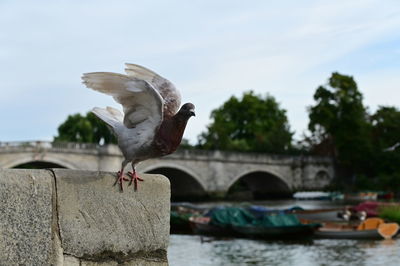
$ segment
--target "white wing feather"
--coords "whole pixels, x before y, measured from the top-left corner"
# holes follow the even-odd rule
[[[120,74],[104,72],[98,72],[84,74],[82,78],[84,83],[87,87],[111,95],[119,103],[123,106],[124,115],[117,110],[110,107],[105,109],[99,108],[94,108],[92,112],[109,125],[111,126],[118,139],[118,144],[125,158],[130,161],[139,161],[146,159],[144,151],[150,147],[155,135],[157,129],[162,122],[163,118],[163,100],[160,94],[151,84],[146,81]]]
[[[146,81],[120,74],[105,72],[96,72],[92,73],[87,73],[82,76],[83,82],[87,87],[107,94],[113,96],[114,99],[123,106],[124,115],[123,120],[123,124],[128,128],[133,128],[144,121],[151,122],[150,125],[154,130],[161,124],[163,117],[163,100],[159,92],[150,84]],[[112,116],[121,117],[116,109],[109,108],[107,111]]]
[[[164,117],[171,117],[176,114],[180,106],[181,102],[181,97],[179,92],[171,82],[154,72],[146,68],[139,65],[133,64],[125,64],[126,68],[125,70],[128,76],[131,77],[146,81],[152,85],[161,95],[164,101]]]
[[[117,130],[116,129],[121,125],[123,120],[123,116],[121,112],[116,109],[109,107],[105,109],[97,107],[96,107],[92,109],[92,111],[96,116],[100,118],[105,122],[111,127],[115,134],[117,134]]]
[[[124,114],[115,109],[108,107],[105,109],[94,107],[93,112],[113,129],[118,138],[118,144],[126,159],[133,162],[137,162],[148,158],[151,147],[157,129],[165,118],[169,118],[176,114],[180,106],[181,98],[179,92],[171,82],[148,69],[138,65],[130,64],[126,64],[126,71],[127,75],[105,72],[88,73],[83,75],[83,82],[87,87],[112,96],[116,101],[122,105]]]

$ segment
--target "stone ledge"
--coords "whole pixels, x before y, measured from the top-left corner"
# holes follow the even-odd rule
[[[52,198],[54,177],[50,171],[42,170],[34,170],[36,171],[24,170],[0,169],[0,261],[2,265],[51,265],[54,261],[54,243],[53,239],[54,232],[52,226],[53,219],[52,212]]]
[[[169,232],[170,187],[168,179],[159,175],[140,175],[146,181],[140,182],[138,192],[133,191],[133,187],[126,187],[123,193],[119,192],[117,187],[112,186],[116,175],[101,172],[68,170],[64,169],[38,170],[0,169],[0,261],[5,264],[46,265],[167,265],[166,251],[168,246]]]

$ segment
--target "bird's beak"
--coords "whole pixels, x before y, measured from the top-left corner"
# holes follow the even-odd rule
[[[195,114],[194,109],[190,109],[189,112],[191,116],[195,116]]]

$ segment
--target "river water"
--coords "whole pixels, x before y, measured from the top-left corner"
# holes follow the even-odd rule
[[[240,239],[218,239],[193,235],[173,235],[170,236],[170,242],[168,252],[168,258],[170,266],[207,265],[227,265],[277,265],[288,266],[292,265],[301,266],[325,265],[329,266],[336,265],[375,265],[396,266],[400,265],[400,239],[375,241],[369,240],[327,240],[287,241],[267,241]],[[275,201],[271,202],[258,202],[253,204],[279,208],[291,207],[296,205],[309,209],[314,209],[324,207],[332,207],[344,205],[342,203],[323,201]],[[209,206],[214,204],[200,204]]]

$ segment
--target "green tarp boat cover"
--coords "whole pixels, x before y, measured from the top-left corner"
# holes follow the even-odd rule
[[[259,218],[257,218],[250,212],[243,208],[231,207],[215,208],[210,212],[211,222],[212,224],[224,227],[231,226],[251,226],[274,227],[295,226],[302,225],[296,216],[293,214],[278,213],[266,214]]]
[[[194,215],[190,213],[179,213],[175,211],[171,211],[170,215],[170,219],[171,223],[176,224],[184,224],[188,223],[190,217]]]

